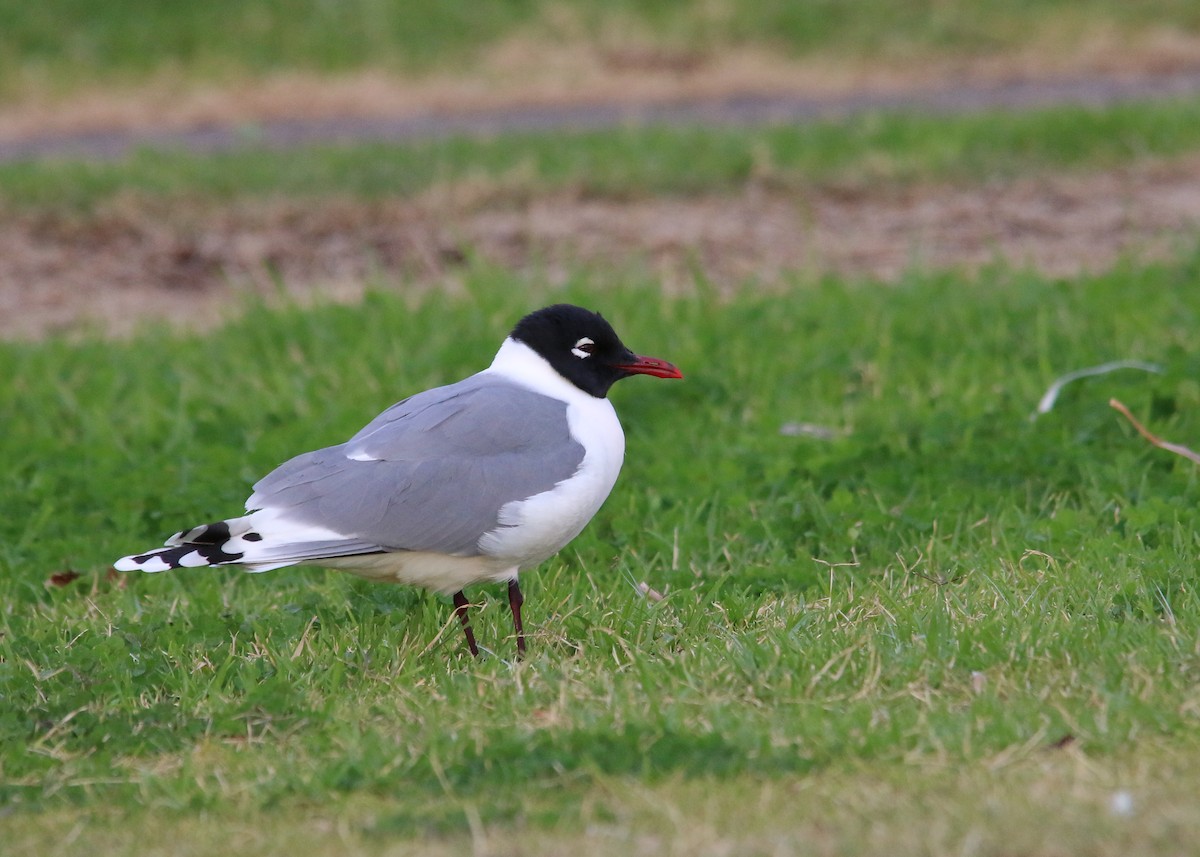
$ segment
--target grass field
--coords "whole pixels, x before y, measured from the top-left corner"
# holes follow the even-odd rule
[[[1001,260],[977,273],[916,267],[891,284],[809,270],[784,274],[768,295],[751,283],[710,282],[699,262],[689,289],[668,298],[640,255],[566,265],[497,267],[466,250],[443,279],[415,282],[381,269],[361,305],[287,305],[286,289],[214,331],[182,334],[150,319],[127,341],[85,332],[0,347],[0,855],[559,855],[1168,855],[1192,852],[1200,835],[1200,610],[1195,571],[1200,539],[1200,475],[1192,462],[1150,446],[1107,403],[1115,397],[1162,437],[1200,449],[1200,240],[1185,230],[1165,262],[1131,258],[1102,273],[1052,278]],[[610,500],[576,542],[523,581],[532,654],[517,664],[503,592],[481,586],[471,592],[484,659],[470,659],[445,599],[307,567],[254,576],[226,570],[119,576],[108,564],[183,527],[238,512],[253,481],[290,455],[343,439],[397,398],[483,368],[512,323],[533,307],[562,299],[601,309],[632,347],[679,363],[685,382],[625,381],[612,394],[628,436],[627,465]],[[581,197],[735,196],[759,185],[780,192],[903,193],[907,183],[968,185],[1186,162],[1200,152],[1200,106],[1194,101],[952,117],[879,115],[790,129],[652,129],[269,152],[253,148],[216,156],[146,151],[116,163],[36,162],[0,165],[0,208],[10,221],[66,237],[36,252],[70,254],[74,224],[94,222],[101,245],[129,199],[152,198],[182,224],[197,212],[285,199],[358,202],[442,193],[512,203],[566,191]],[[585,44],[714,56],[740,48],[877,69],[973,57],[1073,51],[1097,33],[1115,45],[1200,32],[1196,3],[1030,2],[595,4],[581,2],[477,4],[353,2],[337,4],[138,4],[59,0],[0,10],[0,97],[9,105],[168,80],[221,85],[282,73],[488,74],[497,43],[560,48]],[[1063,373],[1121,358],[1155,361],[1162,373],[1124,370],[1068,384],[1051,413],[1030,418],[1041,395]],[[1054,230],[1046,214],[1022,228]]]
[[[473,662],[440,599],[311,569],[252,577],[224,571],[110,579],[107,563],[186,524],[237,511],[252,479],[292,453],[341,439],[405,392],[456,378],[485,364],[507,324],[549,295],[494,269],[472,272],[470,300],[433,297],[417,303],[378,293],[362,307],[264,312],[206,337],[7,346],[0,353],[3,476],[0,499],[0,719],[4,839],[19,853],[210,853],[250,842],[265,853],[425,853],[476,846],[486,853],[555,853],[579,836],[597,853],[855,853],[892,842],[895,853],[1089,853],[1184,849],[1200,827],[1195,798],[1199,606],[1193,586],[1199,488],[1195,465],[1144,444],[1105,403],[1116,395],[1158,431],[1183,443],[1199,437],[1194,256],[1070,283],[996,269],[971,289],[950,275],[921,275],[892,290],[838,281],[776,297],[661,299],[649,283],[594,296],[585,271],[564,297],[600,305],[634,346],[675,359],[688,375],[681,385],[629,382],[614,395],[629,436],[627,468],[613,497],[586,533],[527,582],[534,655],[515,665],[500,593],[479,590],[478,634],[496,654]],[[1058,373],[1130,356],[1160,362],[1164,374],[1116,373],[1068,386],[1054,412],[1030,422],[1034,403]],[[668,597],[648,603],[633,588],[644,580]],[[46,582],[62,570],[82,575],[62,588]],[[818,436],[788,432],[795,422],[821,426]]]

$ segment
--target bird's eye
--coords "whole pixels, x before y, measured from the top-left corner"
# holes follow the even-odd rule
[[[587,358],[594,350],[594,341],[587,337],[583,337],[578,340],[571,350],[574,355],[580,358]]]

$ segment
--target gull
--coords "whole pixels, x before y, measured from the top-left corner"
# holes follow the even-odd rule
[[[162,572],[179,568],[234,565],[256,573],[304,563],[349,572],[371,580],[408,584],[450,596],[472,655],[479,656],[464,589],[476,583],[506,582],[519,656],[526,652],[518,576],[557,553],[581,532],[610,494],[624,460],[624,433],[607,395],[614,382],[636,374],[674,380],[683,376],[671,362],[632,353],[600,314],[572,305],[558,304],[529,313],[514,326],[489,367],[459,382],[417,393],[388,408],[346,442],[293,457],[257,482],[245,506],[247,514],[190,528],[172,535],[163,547],[119,559],[113,566],[120,571]]]

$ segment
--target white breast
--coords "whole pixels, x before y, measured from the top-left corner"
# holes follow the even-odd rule
[[[612,405],[607,399],[590,396],[558,375],[545,360],[523,344],[508,340],[502,347],[490,369],[541,393],[568,402],[567,417],[571,436],[584,447],[585,454],[575,474],[546,491],[523,500],[510,502],[501,508],[499,515],[500,526],[484,535],[479,542],[480,549],[488,556],[509,561],[518,568],[528,568],[552,556],[578,535],[599,509],[614,485],[623,463],[624,435]]]

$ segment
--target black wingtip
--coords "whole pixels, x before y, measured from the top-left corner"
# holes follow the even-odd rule
[[[223,550],[221,545],[189,543],[158,549],[142,554],[125,557],[115,563],[113,567],[120,571],[134,571],[157,572],[186,567],[199,567],[234,563],[243,559],[244,553],[230,553]]]

